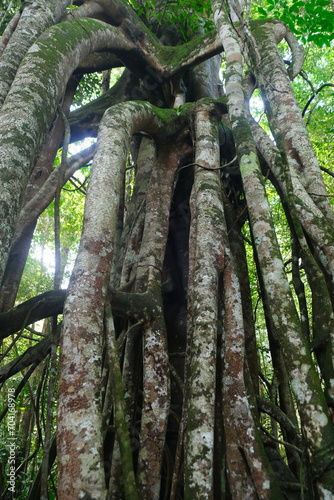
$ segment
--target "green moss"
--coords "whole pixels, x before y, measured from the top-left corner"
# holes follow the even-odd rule
[[[240,169],[242,173],[244,176],[253,174],[259,170],[258,167],[258,159],[256,153],[251,151],[248,155],[244,155],[241,157],[240,164]]]
[[[199,187],[199,191],[204,191],[208,190],[209,191],[216,190],[216,186],[215,184],[211,184],[207,182],[208,183],[202,183]]]
[[[266,38],[270,35],[269,30],[270,32],[270,28],[269,24],[282,24],[282,21],[279,20],[274,18],[269,18],[265,19],[259,19],[251,21],[250,22],[251,31],[254,37],[257,41],[261,38]]]

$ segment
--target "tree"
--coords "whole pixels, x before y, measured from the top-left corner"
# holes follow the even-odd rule
[[[15,490],[20,498],[53,498],[55,488],[60,499],[81,498],[233,498],[334,498],[334,368],[333,364],[334,216],[329,197],[291,82],[302,72],[303,50],[290,29],[279,19],[266,17],[274,2],[258,8],[236,0],[180,3],[112,0],[74,1],[35,0],[23,5],[10,21],[11,3],[2,40],[0,66],[1,250],[1,336],[8,361],[0,370],[0,378],[7,388],[8,438],[11,444],[14,403],[25,392],[33,411],[16,415],[21,434],[21,449],[4,451],[5,499]],[[16,305],[15,301],[37,220],[54,199],[55,273],[53,288]],[[61,233],[62,189],[73,174],[91,163],[81,238],[68,289],[61,289],[65,255]],[[103,95],[82,106],[70,109],[74,96],[97,84],[95,74],[104,72]],[[256,90],[265,107],[267,126],[261,127],[252,115],[248,103]],[[69,143],[97,136],[97,143],[69,156]],[[113,68],[125,68],[118,80],[109,88],[108,79]],[[328,5],[323,1],[321,23],[334,19]],[[287,65],[277,45],[284,40],[291,55]],[[49,316],[42,335],[29,325]],[[262,315],[261,337],[256,334],[255,309]],[[258,358],[261,348],[269,355],[265,364]],[[25,442],[34,428],[36,433],[30,448]],[[299,2],[299,8],[310,14],[308,2]],[[279,207],[282,221],[275,222],[275,207]],[[55,397],[57,401],[57,431],[54,427]],[[258,297],[251,297],[254,284],[258,289]],[[52,467],[57,469],[58,478],[54,484]],[[7,339],[19,331],[11,345]]]

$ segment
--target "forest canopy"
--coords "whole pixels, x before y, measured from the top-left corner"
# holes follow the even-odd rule
[[[0,375],[1,391],[0,498],[39,499],[256,499],[334,499],[334,62],[333,50],[334,2],[329,0],[29,0],[4,0],[0,17]]]

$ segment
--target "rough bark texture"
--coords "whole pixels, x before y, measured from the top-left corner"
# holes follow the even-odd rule
[[[64,92],[67,82],[73,71],[84,58],[92,51],[104,47],[109,44],[119,47],[129,48],[129,44],[124,38],[117,36],[113,28],[93,20],[81,20],[79,24],[72,21],[63,23],[52,28],[37,42],[30,47],[29,52],[16,75],[15,82],[8,94],[5,102],[2,107],[0,152],[3,166],[1,170],[2,190],[1,197],[2,229],[1,262],[0,275],[2,276],[13,234],[12,228],[16,221],[21,204],[24,190],[28,181],[34,162],[42,146],[55,114],[58,102]],[[9,143],[14,145],[8,148]]]
[[[217,138],[218,132],[217,125],[218,117],[210,117],[210,112],[214,111],[214,107],[204,103],[197,105],[194,110],[195,154],[195,169],[194,184],[190,202],[191,212],[189,267],[190,277],[188,295],[189,306],[188,310],[187,383],[187,398],[186,421],[187,430],[185,455],[186,469],[185,496],[190,497],[212,498],[214,425],[215,421],[216,368],[219,311],[218,306],[219,277],[224,263],[221,237],[223,212],[219,195],[220,191],[219,173],[215,171],[210,172],[209,168],[216,168],[219,164],[219,148]],[[204,170],[201,165],[209,170]]]
[[[227,65],[227,75],[226,92],[228,97],[229,113],[232,129],[236,129],[235,137],[237,149],[240,156],[240,167],[252,231],[265,291],[271,312],[275,337],[281,343],[290,377],[292,387],[300,413],[310,455],[310,459],[315,470],[319,464],[318,451],[324,454],[330,439],[329,449],[333,449],[333,433],[332,424],[328,417],[328,410],[305,338],[303,334],[284,269],[265,194],[260,167],[250,127],[246,115],[242,86],[242,66],[238,48],[238,40],[223,11],[217,11],[217,22],[225,49]],[[262,70],[264,56],[262,52],[268,45],[268,38],[264,46],[258,44],[256,53],[250,39],[248,45],[250,54],[254,60],[259,57],[258,71]],[[327,490],[329,487],[327,473],[324,473],[322,478]],[[281,116],[280,111],[276,110],[275,116]],[[277,71],[276,64],[269,69]],[[296,136],[290,130],[290,138]],[[326,212],[329,206],[325,203]],[[322,430],[319,436],[319,426]],[[275,96],[281,92],[274,92]],[[289,130],[285,123],[285,130]],[[292,95],[291,90],[287,95]],[[321,181],[322,189],[325,189]],[[320,435],[324,438],[319,440]]]

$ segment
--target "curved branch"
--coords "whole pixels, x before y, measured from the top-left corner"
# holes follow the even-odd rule
[[[320,167],[322,171],[326,172],[327,174],[334,178],[334,172],[331,170],[325,167],[322,166]]]
[[[9,93],[2,109],[0,133],[2,137],[0,148],[3,164],[6,168],[6,179],[4,179],[0,202],[5,214],[2,231],[1,263],[6,262],[12,235],[12,226],[19,210],[21,197],[34,160],[45,139],[45,131],[49,129],[55,113],[57,103],[64,91],[64,83],[58,82],[67,82],[70,76],[81,60],[85,59],[89,53],[103,49],[110,49],[118,56],[136,73],[147,74],[147,67],[158,83],[170,73],[174,73],[190,64],[195,64],[207,56],[206,50],[196,48],[196,41],[189,42],[188,47],[192,48],[190,58],[186,57],[179,65],[173,64],[173,56],[177,59],[179,47],[172,53],[172,48],[163,47],[151,34],[143,40],[141,31],[128,23],[122,24],[122,31],[99,21],[81,18],[63,22],[48,29],[30,49],[16,76],[15,84]],[[222,47],[213,40],[210,50],[219,51]],[[7,148],[7,140],[13,141],[17,146],[13,148]],[[16,186],[12,186],[12,178],[16,178]],[[167,72],[167,61],[172,69]],[[159,55],[166,64],[159,61]],[[201,41],[208,39],[202,36]]]
[[[12,35],[15,30],[21,16],[21,12],[17,12],[13,17],[5,29],[0,40],[0,56],[1,58],[2,54],[6,47]]]
[[[29,325],[44,318],[53,316],[62,313],[64,303],[67,290],[55,290],[43,293],[26,301],[10,310],[0,315],[0,339],[5,338],[12,334]]]
[[[65,12],[64,17],[63,15],[62,21],[70,20],[76,18],[81,18],[85,17],[90,18],[97,19],[105,21],[105,17],[103,9],[98,3],[93,0],[91,1],[82,3],[79,7]]]
[[[89,54],[85,60],[81,62],[77,68],[74,72],[74,74],[81,74],[98,72],[115,68],[123,67],[124,63],[119,57],[112,53],[105,51],[107,52],[96,52]]]
[[[0,315],[0,327],[1,331],[0,338],[4,338],[39,320],[62,313],[66,296],[67,290],[53,290],[44,293],[32,298],[7,312]],[[126,317],[132,320],[139,320],[149,322],[154,319],[155,301],[153,295],[149,292],[141,294],[131,293],[127,293],[116,290],[110,290],[109,294],[113,315]],[[48,334],[36,344],[27,349],[24,353],[12,361],[8,363],[0,369],[0,383],[33,364],[37,365],[47,356],[50,351],[52,338],[52,334]],[[57,333],[57,343],[59,342],[60,334],[60,327]]]
[[[145,55],[146,59],[146,65],[141,65],[136,68],[137,73],[143,75],[143,68],[146,75],[148,66],[152,77],[152,69],[156,76],[157,81],[168,78],[175,74],[201,62],[223,51],[222,43],[215,30],[203,35],[196,36],[194,39],[184,44],[176,46],[165,46],[159,41],[157,37],[145,24],[132,8],[122,0],[95,0],[84,4],[67,15],[66,18],[74,17],[78,19],[86,16],[105,20],[114,26],[118,26],[127,37],[131,40],[136,40],[136,42]],[[133,67],[127,66],[133,71]]]
[[[267,20],[261,21],[261,25],[269,27],[271,25],[274,34],[276,45],[283,40],[281,39],[285,39],[289,46],[291,50],[292,57],[292,61],[288,63],[289,67],[287,68],[287,72],[290,80],[292,80],[301,72],[304,61],[304,51],[302,46],[298,42],[296,38],[286,25],[286,24],[279,20],[275,19],[271,19]],[[258,21],[251,23],[255,25],[259,22]]]
[[[167,60],[170,67],[168,72],[164,74],[169,77],[182,70],[183,71],[204,61],[224,51],[223,45],[215,29],[206,34],[198,36],[186,43],[175,47],[173,47],[173,54],[171,54],[171,48],[166,46],[166,52],[163,50],[162,53],[166,53]],[[170,61],[168,54],[173,56]],[[187,55],[185,59],[184,54],[184,50]],[[180,64],[176,64],[178,60]]]
[[[286,27],[285,39],[290,47],[292,55],[292,61],[287,70],[290,80],[293,80],[300,72],[302,68],[304,61],[304,51],[302,47],[298,42],[296,38],[292,32]]]
[[[52,201],[54,199],[60,175],[60,166],[54,170],[34,197],[25,204],[20,213],[13,239],[13,245],[18,243],[18,241],[34,220],[36,220],[45,209]],[[97,144],[92,144],[92,145],[69,158],[67,162],[67,166],[61,184],[62,187],[77,170],[81,168],[89,162],[93,158]]]
[[[152,134],[161,133],[166,129],[165,113],[147,103],[129,102],[109,109],[104,115],[100,125],[97,149],[92,168],[86,200],[83,230],[78,255],[76,260],[64,309],[63,334],[61,338],[60,380],[59,385],[58,428],[59,474],[58,493],[60,497],[78,496],[82,490],[93,497],[97,491],[103,492],[105,488],[105,478],[103,468],[102,436],[100,407],[102,395],[101,386],[102,333],[104,329],[103,315],[111,268],[115,247],[120,196],[131,135],[138,131],[144,131]],[[95,473],[79,465],[84,462],[90,464],[92,460],[91,451],[92,447],[97,450],[93,460]],[[87,419],[91,422],[91,431],[88,438],[85,431]],[[80,444],[83,438],[88,444],[83,451]],[[78,311],[85,311],[85,315],[78,315]],[[168,111],[175,116],[175,111]]]
[[[328,87],[333,87],[334,89],[334,84],[330,83],[326,83],[322,85],[321,85],[308,100],[302,112],[302,114],[303,118],[308,108],[312,101],[319,93],[323,88]]]
[[[276,405],[267,399],[259,396],[256,396],[257,405],[260,410],[273,418],[285,429],[287,433],[293,441],[293,442],[300,450],[302,447],[302,440],[295,426],[283,411]]]
[[[68,0],[62,0],[59,2],[35,0],[30,2],[26,2],[14,33],[12,35],[10,40],[4,50],[0,63],[0,106],[1,106],[7,94],[19,66],[29,47],[37,38],[42,32],[54,23],[58,22],[62,14],[69,2]]]
[[[71,128],[71,140],[74,142],[81,140],[86,137],[96,137],[99,124],[105,111],[112,106],[131,99],[145,100],[140,94],[139,82],[136,91],[136,95],[134,96],[127,93],[127,89],[131,88],[132,95],[134,92],[133,86],[130,85],[134,78],[134,77],[127,68],[124,71],[118,80],[106,93],[87,104],[71,112],[69,116],[69,121]]]
[[[51,332],[35,345],[29,348],[21,355],[0,369],[0,384],[19,372],[25,369],[31,365],[34,365],[34,368],[40,364],[46,357],[50,353],[52,338]],[[57,335],[57,344],[59,343],[60,333],[60,328],[58,328]]]
[[[46,31],[30,49],[18,71],[13,85],[1,110],[0,141],[0,153],[2,165],[1,173],[2,189],[0,199],[2,225],[1,230],[1,266],[6,262],[12,236],[13,226],[19,210],[22,196],[35,159],[41,148],[54,117],[59,100],[63,94],[68,80],[80,61],[93,51],[108,48],[124,55],[134,49],[134,44],[115,28],[98,21],[87,19],[81,19],[59,24]],[[16,145],[8,149],[8,141]],[[0,269],[1,278],[4,270]]]
[[[114,26],[119,26],[124,22],[130,22],[146,29],[144,24],[131,7],[121,0],[94,0],[84,3],[64,16],[64,20],[68,20],[74,18],[81,18],[86,17],[105,20]]]

